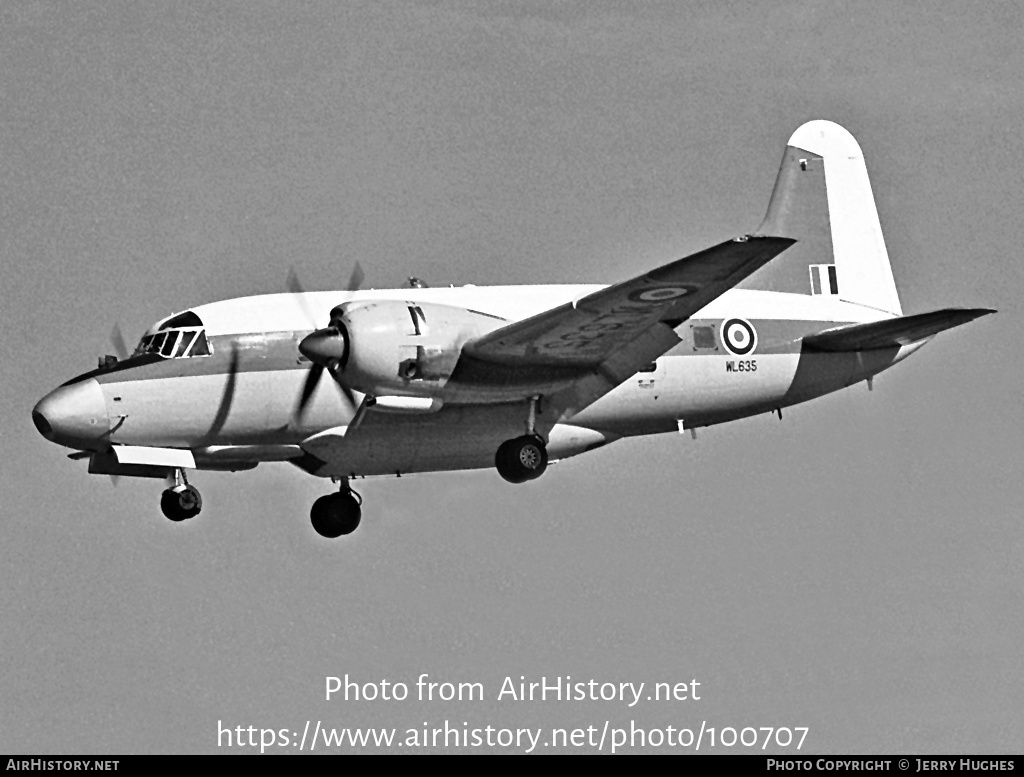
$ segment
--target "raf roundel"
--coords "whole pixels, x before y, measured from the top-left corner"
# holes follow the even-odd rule
[[[627,296],[631,301],[642,302],[657,303],[691,294],[697,290],[697,286],[687,285],[680,285],[676,286],[666,286],[642,289],[631,293]]]
[[[739,356],[744,356],[753,352],[756,346],[757,338],[755,330],[749,322],[743,319],[733,318],[725,321],[722,326],[722,340],[728,350],[733,354]]]

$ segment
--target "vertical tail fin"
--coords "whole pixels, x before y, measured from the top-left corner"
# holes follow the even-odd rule
[[[788,142],[766,215],[756,234],[796,238],[798,242],[784,254],[751,276],[740,287],[818,295],[834,295],[845,301],[900,315],[902,311],[891,269],[862,152],[857,142],[846,129],[829,121],[815,120],[798,127]]]

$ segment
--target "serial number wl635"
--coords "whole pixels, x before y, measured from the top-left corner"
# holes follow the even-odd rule
[[[725,364],[725,372],[756,372],[757,368],[757,364],[756,360],[752,359],[750,360],[727,360]]]

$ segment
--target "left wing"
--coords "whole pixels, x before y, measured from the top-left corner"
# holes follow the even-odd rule
[[[462,352],[475,360],[517,366],[596,367],[662,321],[675,327],[758,269],[795,242],[790,238],[745,236],[718,245],[560,306],[496,330],[466,344]]]
[[[488,383],[519,383],[523,398],[544,393],[540,388],[556,376],[568,377],[568,386],[544,397],[544,406],[551,409],[540,422],[547,426],[566,419],[611,390],[681,341],[673,329],[797,241],[780,237],[744,236],[718,245],[519,322],[511,324],[466,343],[456,372]],[[538,390],[530,391],[531,380],[536,382]]]

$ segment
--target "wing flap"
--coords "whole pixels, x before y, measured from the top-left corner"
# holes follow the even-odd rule
[[[503,327],[466,344],[463,353],[476,360],[523,366],[527,365],[597,367],[617,350],[625,348],[661,320],[676,326],[761,267],[795,242],[790,238],[745,236],[721,244],[655,269],[649,272],[519,322]]]
[[[996,312],[988,309],[971,309],[949,308],[936,311],[863,324],[856,324],[825,331],[802,339],[804,345],[808,350],[828,352],[861,351],[904,346],[929,338],[940,332],[969,322],[975,319]]]
[[[195,469],[196,465],[191,450],[184,449],[121,445],[113,445],[112,450],[119,464],[143,465]]]
[[[679,343],[680,339],[669,326],[659,323],[642,333],[631,343],[629,348],[615,352],[595,369],[581,377],[565,389],[557,391],[546,398],[547,402],[556,412],[554,418],[545,421],[565,422],[592,403],[615,388],[636,373],[640,367],[653,361]]]

